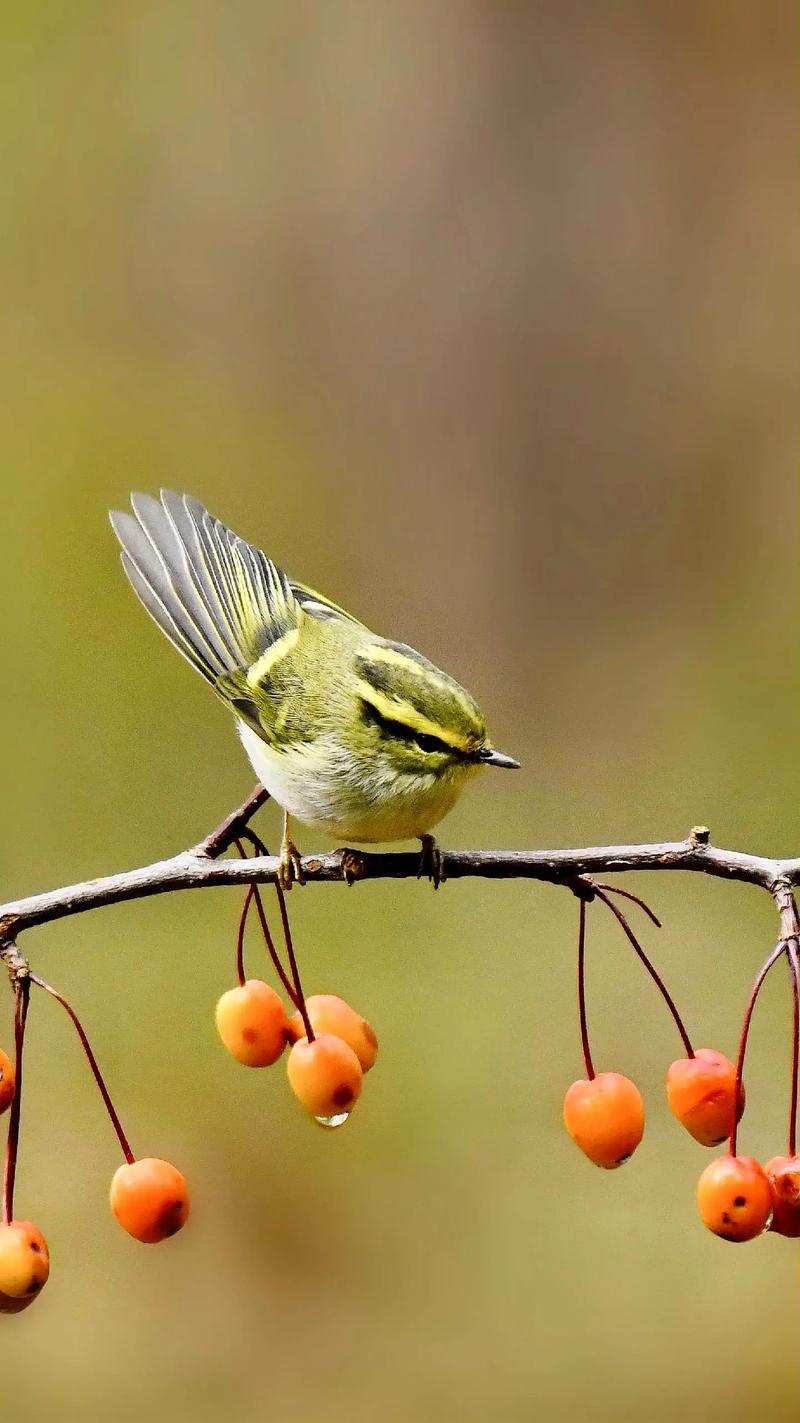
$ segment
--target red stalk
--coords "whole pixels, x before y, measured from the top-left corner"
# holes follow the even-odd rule
[[[781,940],[767,957],[757,975],[747,1004],[741,1032],[737,1058],[733,1116],[729,1144],[729,1154],[735,1157],[737,1144],[738,1113],[737,1109],[740,1098],[744,1063],[750,1024],[757,997],[768,973],[774,964],[787,950],[786,940]]]
[[[660,992],[676,1025],[688,1057],[695,1057],[692,1045],[678,1010],[665,984],[647,955],[630,926],[627,919],[620,909],[612,901],[602,887],[594,885],[595,895],[606,905],[618,921],[640,960]]]
[[[125,1134],[85,1031],[77,1015],[67,1000],[49,984],[32,972],[29,979],[60,1003],[70,1018],[77,1033],[103,1101],[119,1141],[124,1156],[129,1165],[136,1160]]]
[[[7,1224],[13,1220],[14,1191],[19,1144],[22,1085],[24,1037],[29,1001],[30,979],[26,976],[15,981],[15,1009],[14,1028],[15,1050],[15,1093],[10,1109],[3,1191],[3,1222]]]
[[[587,1024],[585,982],[586,907],[586,899],[582,895],[579,900],[578,972],[578,992],[581,1041],[587,1076],[588,1080],[594,1080],[595,1072],[590,1049]]]

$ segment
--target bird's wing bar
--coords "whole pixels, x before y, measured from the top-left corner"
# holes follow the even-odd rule
[[[364,626],[360,621],[347,611],[323,595],[292,578],[290,584],[293,593],[305,612],[322,620],[331,619],[339,619],[353,623],[359,626]]]

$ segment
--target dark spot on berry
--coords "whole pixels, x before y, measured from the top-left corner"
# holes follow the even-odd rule
[[[165,1238],[169,1238],[180,1230],[185,1220],[185,1204],[183,1200],[178,1199],[165,1204],[160,1214],[159,1222]]]
[[[41,1254],[41,1246],[35,1241],[30,1241],[30,1247],[33,1252],[37,1254]]]
[[[255,1043],[258,1035],[256,1030],[253,1028],[246,1028],[242,1030],[242,1036],[244,1041],[250,1044]]]
[[[336,1089],[332,1095],[332,1101],[335,1106],[343,1108],[347,1106],[352,1102],[354,1094],[352,1088],[343,1084]]]
[[[734,1207],[739,1209],[743,1208],[746,1204],[746,1197],[741,1195],[737,1195],[734,1199],[733,1203]]]
[[[725,1211],[722,1216],[722,1220],[724,1224],[728,1224],[728,1225],[732,1224],[732,1220],[730,1215]]]

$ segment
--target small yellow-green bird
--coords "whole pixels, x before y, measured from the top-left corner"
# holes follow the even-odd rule
[[[450,810],[469,778],[483,766],[516,768],[520,763],[492,748],[483,715],[468,692],[411,647],[378,636],[336,604],[288,576],[262,552],[214,518],[197,499],[162,490],[160,501],[141,493],[130,496],[134,513],[113,512],[110,519],[122,547],[122,563],[134,590],[161,630],[235,714],[242,741],[258,778],[285,813],[280,876],[285,886],[302,877],[300,859],[290,836],[290,816],[343,842],[379,842],[419,838],[423,845],[422,866],[438,881],[442,861],[431,831]]]

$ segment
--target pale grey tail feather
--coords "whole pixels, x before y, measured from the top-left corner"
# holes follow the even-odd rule
[[[177,650],[213,685],[221,676],[251,664],[282,634],[296,624],[301,613],[288,579],[261,551],[242,540],[191,497],[162,490],[161,501],[140,493],[130,496],[134,514],[114,511],[109,517],[122,548],[122,564],[138,598]]]

